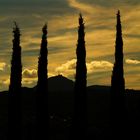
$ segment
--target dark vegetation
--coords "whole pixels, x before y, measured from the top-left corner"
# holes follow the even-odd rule
[[[39,58],[38,63],[38,80],[36,90],[36,138],[39,139],[48,139],[49,129],[49,122],[48,105],[48,79],[47,72],[48,74],[47,67],[48,62],[47,59],[48,52],[47,47],[47,26],[46,23],[42,29],[42,33],[43,32],[41,45]]]
[[[59,76],[48,78],[49,100],[49,105],[50,127],[50,140],[60,140],[69,139],[69,136],[71,136],[70,131],[72,121],[73,111],[74,99],[73,101],[74,96],[73,91],[74,86],[74,82],[66,78],[59,75]],[[94,85],[96,86],[91,86],[87,87],[87,92],[88,120],[88,137],[91,137],[91,139],[103,140],[106,138],[110,137],[111,132],[110,123],[110,112],[109,108],[110,104],[110,87],[106,86],[98,86]],[[36,131],[35,127],[36,123],[36,109],[35,107],[36,103],[36,99],[35,95],[36,87],[30,88],[23,87],[22,90],[22,110],[21,108],[22,114],[22,139],[27,140],[30,134],[30,140],[35,139],[36,137]],[[130,90],[126,89],[125,93],[126,97],[126,104],[128,112],[128,119],[127,121],[129,129],[128,130],[127,136],[139,136],[140,114],[140,91],[136,90]],[[8,91],[0,92],[0,131],[1,129],[0,138],[2,140],[6,140],[6,135],[8,123],[8,109],[7,111],[8,105]],[[58,82],[60,87],[56,89],[52,88],[55,84],[56,86]],[[62,88],[67,85],[68,90]]]
[[[126,134],[125,133],[127,132],[125,132],[127,128],[127,123],[125,123],[127,115],[126,116],[125,99],[125,82],[124,78],[123,63],[123,46],[122,31],[121,26],[120,13],[118,10],[117,17],[116,34],[115,54],[115,61],[112,74],[111,85],[111,102],[110,109],[111,107],[110,117],[112,129],[112,139],[122,139],[120,138],[124,139]]]
[[[13,43],[13,50],[11,64],[11,74],[10,78],[9,93],[9,99],[8,116],[8,135],[8,139],[14,138],[13,139],[17,140],[21,139],[21,118],[21,88],[22,72],[21,55],[20,38],[20,31],[16,23],[15,22],[15,27],[13,29],[14,36]]]
[[[86,81],[87,76],[86,59],[86,55],[85,40],[84,23],[81,13],[79,19],[78,37],[78,42],[76,50],[77,61],[76,64],[76,74],[75,78],[74,95],[74,111],[72,123],[73,139],[86,139],[87,121],[87,96],[86,91],[87,79]]]

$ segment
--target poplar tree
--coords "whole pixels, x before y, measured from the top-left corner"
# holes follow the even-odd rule
[[[86,80],[87,76],[86,59],[85,36],[84,28],[85,30],[84,23],[81,13],[79,16],[78,39],[78,40],[76,52],[77,59],[76,66],[75,86],[75,90],[74,88],[75,94],[74,92],[75,96],[74,113],[74,122],[73,126],[75,137],[76,138],[81,139],[85,139],[86,134],[87,120],[87,96],[86,92],[87,78]]]
[[[13,41],[13,50],[11,64],[11,73],[10,77],[9,94],[9,100],[8,117],[8,140],[14,139],[15,140],[20,140],[21,138],[21,89],[22,71],[21,54],[20,37],[20,30],[15,21],[15,27],[13,29],[14,38]]]
[[[123,136],[124,134],[124,130],[125,116],[125,82],[124,78],[123,61],[123,47],[122,30],[120,16],[120,11],[118,11],[117,16],[116,34],[116,38],[115,53],[115,61],[112,74],[111,83],[111,122],[114,139],[117,139]]]
[[[40,139],[47,139],[48,135],[49,121],[48,104],[48,77],[47,72],[48,74],[47,68],[48,62],[47,58],[48,54],[47,45],[48,44],[47,39],[47,25],[45,24],[42,29],[43,34],[42,37],[41,45],[40,49],[40,53],[38,63],[38,75],[37,90],[36,99],[37,107],[36,105],[37,111],[37,138]]]

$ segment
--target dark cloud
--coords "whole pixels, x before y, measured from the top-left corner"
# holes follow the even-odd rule
[[[52,46],[48,45],[48,54],[56,54],[56,53],[65,51],[66,49],[67,48],[59,46],[55,47],[57,46]]]
[[[115,6],[126,5],[135,5],[140,4],[140,1],[138,0],[122,0],[124,1],[120,0],[113,0],[109,1],[103,0],[85,0],[87,1],[83,0],[77,0],[77,1],[89,4],[93,5],[91,4],[93,4],[105,7],[115,7],[113,6],[117,7]]]
[[[125,37],[129,38],[133,38],[140,39],[140,34],[124,34]]]
[[[26,50],[22,51],[22,55],[25,57],[26,56],[38,56],[39,54],[39,49],[32,49],[30,50]]]
[[[22,5],[20,6],[28,5],[26,6],[31,5],[39,5],[37,6],[46,4],[47,6],[47,4],[53,6],[51,5],[56,5],[57,3],[58,6],[61,5],[63,6],[64,3],[67,3],[66,0],[25,0],[21,1],[17,0],[1,0],[0,2],[1,4],[10,5],[8,4],[13,5]]]
[[[16,15],[24,14],[39,13],[42,15],[44,15],[48,14],[48,17],[51,13],[51,16],[56,15],[62,14],[66,14],[67,12],[71,10],[71,9],[68,5],[68,4],[67,0],[25,0],[21,1],[17,0],[1,0],[0,5],[0,9],[1,7],[0,11],[4,11],[4,9],[6,13],[13,14],[13,16],[15,12]]]
[[[125,52],[124,55],[126,59],[132,58],[131,59],[139,60],[140,58],[140,52],[139,51],[135,51],[133,52]],[[135,48],[137,47],[132,47]]]

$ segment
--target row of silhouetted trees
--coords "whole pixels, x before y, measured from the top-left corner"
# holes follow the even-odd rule
[[[78,39],[76,51],[77,60],[76,65],[76,71],[74,93],[75,96],[74,101],[74,112],[72,126],[72,135],[73,139],[81,139],[86,140],[87,135],[86,130],[87,132],[87,95],[86,91],[87,81],[86,55],[84,23],[83,19],[80,13],[79,20],[78,35]],[[122,135],[125,124],[124,125],[125,115],[125,98],[124,94],[125,90],[125,85],[123,71],[123,45],[121,25],[120,17],[120,13],[118,10],[117,17],[116,34],[115,57],[115,61],[112,74],[111,85],[111,105],[110,112],[111,122],[110,122],[112,129],[112,139],[120,139],[120,135]],[[20,37],[20,30],[16,23],[13,29],[14,38],[13,41],[13,50],[11,64],[11,72],[9,90],[9,116],[8,140],[14,139],[15,140],[21,140],[21,122],[22,118],[21,111],[21,92],[22,70],[21,54]],[[42,38],[39,57],[38,60],[38,79],[36,91],[36,138],[39,140],[48,139],[49,133],[49,124],[48,101],[48,72],[47,68],[48,64],[47,55],[48,57],[47,43],[48,45],[47,38],[47,26],[46,23],[42,29],[43,34]]]

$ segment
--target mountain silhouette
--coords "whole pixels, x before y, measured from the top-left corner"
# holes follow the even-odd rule
[[[68,79],[65,77],[61,75],[57,75],[59,76],[50,77],[48,80],[48,89],[50,92],[61,91],[73,91],[74,83],[73,81]],[[54,87],[55,84],[55,89]]]
[[[69,129],[71,126],[73,109],[74,101],[74,94],[73,92],[74,82],[61,75],[57,75],[59,76],[50,77],[48,80],[49,100],[49,110],[51,129],[52,133],[50,133],[51,137],[52,140],[62,139],[62,140],[69,136]],[[87,87],[88,101],[88,136],[95,137],[98,139],[108,138],[110,133],[109,118],[110,93],[110,86],[104,86],[95,85]],[[36,86],[32,88],[23,87],[22,90],[22,115],[23,121],[22,119],[23,130],[22,134],[23,136],[23,140],[27,140],[28,133],[34,137],[35,132],[34,127],[35,119],[35,94]],[[129,119],[128,122],[131,127],[130,128],[131,134],[133,130],[136,134],[136,132],[134,128],[138,127],[140,123],[140,90],[126,89],[125,93],[126,95],[127,103],[127,107]],[[0,131],[1,131],[0,135],[0,139],[5,140],[6,140],[6,136],[8,124],[8,91],[2,91],[4,92],[0,92]]]

